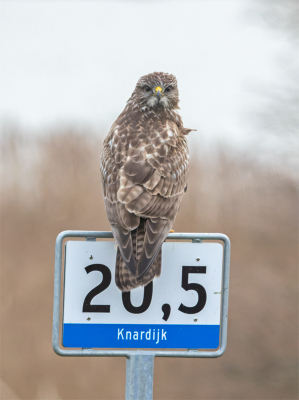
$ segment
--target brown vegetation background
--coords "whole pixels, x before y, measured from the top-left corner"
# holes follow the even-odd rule
[[[154,399],[298,399],[298,313],[297,280],[298,196],[294,179],[273,170],[259,166],[236,154],[232,149],[219,147],[211,159],[208,149],[202,144],[192,156],[190,184],[174,227],[177,232],[222,232],[230,237],[232,246],[227,352],[220,359],[155,359]],[[2,180],[1,217],[1,365],[2,399],[123,399],[125,387],[125,358],[62,358],[54,354],[51,345],[55,238],[59,232],[69,229],[84,230],[110,230],[103,203],[100,183],[99,164],[102,136],[89,130],[59,129],[54,132],[25,135],[12,127],[3,131],[1,139]]]

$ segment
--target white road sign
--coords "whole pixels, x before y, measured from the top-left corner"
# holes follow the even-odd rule
[[[147,348],[198,349],[215,349],[219,347],[223,250],[223,246],[218,243],[167,242],[162,245],[162,274],[145,288],[141,287],[123,294],[115,285],[114,279],[116,252],[113,241],[67,241],[66,246],[62,342],[64,347],[81,348]]]

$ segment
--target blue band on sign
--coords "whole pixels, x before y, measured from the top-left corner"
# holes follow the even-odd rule
[[[74,324],[68,323],[63,325],[63,347],[82,348],[148,348],[195,349],[217,349],[219,346],[220,325],[161,325],[109,324]]]

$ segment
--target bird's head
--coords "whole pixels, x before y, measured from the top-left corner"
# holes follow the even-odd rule
[[[179,95],[177,85],[177,81],[175,76],[167,73],[159,72],[155,72],[144,76],[140,78],[133,93],[132,98],[133,96],[136,103],[136,101],[142,106],[146,106],[152,109],[178,109]]]

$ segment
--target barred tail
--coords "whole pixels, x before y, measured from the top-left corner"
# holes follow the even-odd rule
[[[145,286],[154,279],[155,276],[160,276],[161,270],[162,250],[160,249],[155,259],[150,267],[140,281],[137,281],[137,279],[129,270],[126,264],[121,255],[119,248],[117,248],[116,266],[115,273],[115,281],[118,288],[122,291],[129,291],[139,286]],[[146,220],[141,218],[140,219],[140,224],[137,229],[136,229],[131,232],[133,245],[134,254],[137,264],[140,257],[143,247],[144,240],[145,234],[145,226]]]

